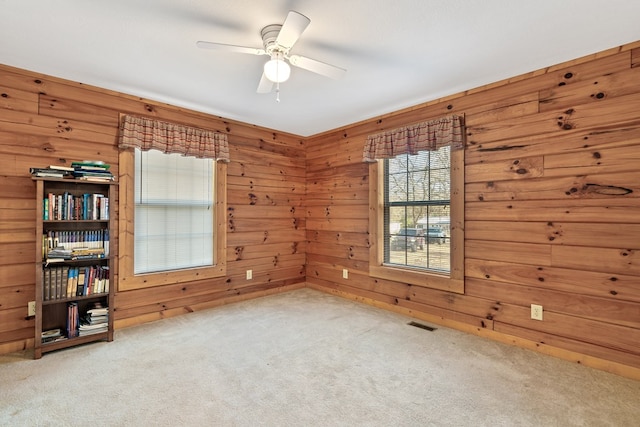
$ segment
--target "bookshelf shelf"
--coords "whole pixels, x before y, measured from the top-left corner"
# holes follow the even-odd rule
[[[89,343],[97,341],[110,341],[108,332],[102,332],[89,335],[71,338],[67,338],[63,340],[59,341],[49,342],[41,344],[41,348],[43,353],[48,352],[59,350],[70,347]]]
[[[74,302],[78,301],[96,299],[100,299],[108,297],[109,293],[96,293],[96,294],[84,296],[77,296],[69,298],[63,298],[55,300],[50,300],[42,301],[42,306],[53,305],[68,302]]]
[[[43,220],[43,223],[48,224],[70,224],[89,223],[107,223],[110,221],[108,220],[83,220],[77,219],[79,220]]]
[[[92,342],[113,340],[113,315],[115,282],[113,278],[116,244],[110,244],[111,230],[115,230],[113,200],[117,183],[41,177],[33,177],[36,187],[36,236],[42,236],[36,239],[35,256],[36,284],[36,305],[34,358],[39,359],[45,353]]]

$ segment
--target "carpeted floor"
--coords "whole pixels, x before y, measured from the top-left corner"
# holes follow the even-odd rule
[[[228,426],[640,426],[640,382],[441,327],[432,332],[406,325],[412,319],[308,289],[303,289],[116,331],[113,343],[97,343],[48,354],[39,360],[30,360],[31,353],[0,357],[0,425],[12,426],[168,426],[199,425]]]

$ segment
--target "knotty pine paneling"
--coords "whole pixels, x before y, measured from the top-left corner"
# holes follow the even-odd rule
[[[355,260],[348,257],[346,252],[338,253],[333,251],[330,255],[314,254],[307,250],[307,260],[306,265],[308,269],[316,266],[329,265],[333,268],[340,268],[340,276],[342,273],[342,269],[348,267],[350,274],[355,273],[360,274],[359,278],[362,279],[362,277],[368,276],[368,268],[369,262],[367,261]],[[315,273],[316,278],[319,278],[319,272]]]
[[[544,156],[544,168],[545,176],[552,177],[556,176],[579,175],[590,174],[636,172],[637,170],[637,165],[640,160],[640,150],[637,145],[630,144],[612,148],[593,148],[582,150],[578,152]],[[630,191],[625,191],[619,194],[613,189],[609,192],[602,190],[603,195],[627,195]],[[629,185],[634,184],[629,181]],[[620,189],[625,190],[627,187]]]
[[[599,76],[590,80],[586,80],[570,85],[565,85],[559,86],[540,92],[540,111],[544,111],[555,110],[563,108],[569,108],[574,105],[594,103],[606,98],[610,99],[625,95],[636,93],[640,90],[634,82],[640,78],[640,70],[631,68],[633,69],[624,69],[619,72]]]
[[[622,173],[598,173],[564,177],[542,178],[526,180],[492,181],[469,183],[465,184],[465,200],[469,202],[478,201],[523,200],[537,200],[591,198],[605,198],[616,193],[624,194],[625,198],[640,198],[640,171],[626,171]]]
[[[289,255],[304,254],[306,249],[306,244],[305,240],[300,242],[291,242],[271,244],[237,246],[230,247],[228,248],[233,250],[227,252],[227,261],[256,260],[262,258],[266,258],[270,259]],[[303,260],[300,264],[304,264]]]
[[[364,187],[348,188],[345,189],[341,188],[336,189],[326,188],[317,185],[312,188],[307,187],[307,192],[305,196],[305,204],[309,206],[320,205],[324,204],[328,199],[330,202],[335,201],[338,203],[349,203],[355,205],[368,205],[368,188]]]
[[[295,242],[304,242],[306,233],[305,230],[297,230],[293,231],[287,228],[285,229],[274,229],[270,227],[259,232],[252,231],[250,232],[238,232],[227,234],[227,242],[229,246],[238,245],[247,245],[256,246],[264,244],[283,243],[289,243],[293,240]]]
[[[586,222],[631,223],[637,223],[637,217],[633,211],[640,208],[640,198],[626,198],[612,195],[605,199],[582,198],[578,195],[574,198],[569,198],[565,200],[545,200],[543,204],[538,200],[492,202],[494,201],[467,202],[465,206],[465,217],[470,220],[480,220],[531,221],[547,221]]]
[[[368,233],[340,232],[321,231],[317,230],[313,231],[307,230],[306,235],[307,240],[311,242],[321,243],[330,245],[331,244],[340,244],[354,246],[369,247],[369,242]]]
[[[82,158],[105,158],[117,168],[117,114],[138,114],[228,133],[232,160],[228,167],[228,276],[223,278],[116,294],[116,325],[128,325],[180,314],[294,286],[306,278],[308,286],[455,326],[465,325],[503,335],[508,342],[535,342],[584,355],[574,360],[587,363],[622,374],[630,374],[606,361],[640,369],[640,348],[636,318],[640,300],[637,252],[639,175],[635,167],[640,140],[638,63],[640,46],[638,42],[484,86],[306,138],[275,131],[9,67],[0,67],[0,100],[0,158],[7,185],[0,190],[0,216],[5,230],[16,230],[2,245],[19,253],[31,245],[26,234],[35,211],[32,183],[24,169],[35,164],[63,164]],[[364,139],[370,134],[448,114],[464,115],[469,129],[465,159],[466,271],[468,290],[463,296],[368,276],[368,196],[369,186],[368,167],[361,162]],[[33,265],[14,254],[0,263],[0,345],[15,343],[14,348],[32,345],[33,323],[23,317],[33,290]],[[546,306],[544,322],[530,320],[528,305],[536,300]],[[253,268],[254,281],[246,281],[245,269]],[[349,279],[342,279],[342,268],[349,268]]]
[[[412,123],[424,121],[426,117],[437,117],[450,114],[465,114],[468,108],[477,108],[471,111],[478,114],[482,109],[491,110],[499,103],[504,107],[510,105],[508,100],[534,93],[561,85],[571,85],[585,80],[630,68],[631,50],[630,46],[624,46],[590,57],[586,57],[501,81],[496,83],[449,96],[351,125],[343,127],[309,138],[309,153],[321,146],[320,142],[335,141],[342,148],[344,141],[352,142],[369,135]]]
[[[112,106],[107,107],[93,104],[88,104],[79,100],[70,100],[44,95],[39,96],[39,106],[38,113],[44,116],[61,117],[94,123],[102,124],[111,127],[117,127],[119,118]]]
[[[0,66],[0,102],[0,165],[3,172],[3,185],[0,189],[0,255],[0,349],[25,348],[33,345],[33,320],[26,320],[27,302],[33,299],[35,292],[33,254],[35,242],[35,187],[29,174],[29,167],[53,164],[67,165],[76,160],[99,159],[111,164],[111,171],[118,176],[118,120],[121,113],[136,114],[228,133],[232,163],[228,164],[227,276],[213,281],[191,282],[127,292],[116,291],[115,321],[117,325],[128,325],[189,312],[200,308],[211,307],[242,298],[271,293],[305,281],[306,241],[304,197],[306,189],[306,149],[303,138],[139,98],[10,67]],[[247,269],[253,269],[253,280],[247,281],[245,275]],[[117,230],[113,231],[112,244],[117,246]],[[117,206],[117,193],[111,201]],[[117,270],[112,280],[117,281]]]
[[[14,265],[22,262],[33,255],[33,236],[31,235],[25,242],[17,243],[5,243],[0,246],[0,265]],[[4,225],[10,225],[10,223],[3,223],[3,227],[0,227],[0,233],[4,233]]]
[[[632,54],[631,61],[631,67],[634,68],[640,66],[640,48],[636,48],[631,50],[631,56]]]
[[[640,106],[640,94],[636,93],[615,98],[604,99],[599,102],[582,105],[577,105],[571,108],[566,108],[487,123],[480,123],[474,122],[470,119],[466,120],[467,126],[467,138],[471,144],[480,144],[538,135],[566,132],[593,127],[597,129],[605,129],[609,127],[621,127],[637,123],[638,119],[635,113]]]
[[[37,113],[38,109],[37,99],[38,101],[38,94],[9,87],[0,85],[0,108],[8,110],[24,111],[26,112]]]
[[[513,138],[507,142],[503,141],[481,144],[476,144],[468,141],[465,157],[465,162],[469,165],[489,161],[495,161],[535,155],[557,154],[603,147],[607,148],[623,145],[636,145],[638,141],[638,131],[640,124],[636,123],[617,128],[599,129],[593,128],[576,130],[571,132],[556,132],[550,135],[548,134]]]
[[[638,161],[640,157],[640,81],[638,73],[640,42],[575,60],[313,136],[307,142],[307,281],[311,287],[454,326],[467,331],[490,329],[489,335],[530,348],[553,348],[582,354],[565,357],[620,374],[618,362],[629,367],[627,374],[639,378],[640,356],[640,218]],[[369,171],[361,162],[361,150],[367,135],[450,114],[464,115],[467,127],[465,165],[465,291],[462,295],[368,277],[368,260],[354,260],[347,248],[357,248],[356,255],[368,250],[368,223],[361,218],[368,210]],[[530,303],[542,304],[545,309],[543,322],[530,319]],[[351,267],[349,279],[342,279],[341,269]]]
[[[556,245],[585,246],[607,248],[634,247],[640,239],[640,224],[635,223],[621,224],[600,223],[526,222],[491,221],[466,221],[465,226],[465,236],[469,240],[506,241]]]
[[[625,366],[634,366],[637,361],[637,355],[605,346],[598,345],[545,332],[537,331],[530,329],[496,321],[494,324],[494,330],[502,334],[509,336],[521,337],[536,343],[540,347],[551,346],[571,351],[588,357],[579,357],[576,362],[588,365],[594,361],[589,360],[589,356],[598,358],[601,360],[610,360],[622,364],[622,367],[610,366],[605,366],[608,370],[619,375],[626,375]],[[602,363],[594,366],[603,368]]]
[[[543,289],[562,291],[576,295],[587,295],[610,299],[640,303],[640,289],[637,285],[637,276],[616,274],[608,272],[600,272],[582,271],[578,276],[573,269],[521,264],[510,262],[493,261],[482,259],[466,258],[465,263],[465,273],[467,278],[485,279],[500,283],[521,285]]]
[[[640,317],[638,311],[637,304],[633,302],[602,298],[585,295],[547,289],[510,284],[506,287],[504,283],[484,279],[467,278],[465,285],[465,294],[491,300],[498,291],[501,295],[501,303],[507,303],[525,306],[532,302],[543,305],[545,314],[549,312],[561,312],[598,321],[640,328]]]
[[[598,321],[551,310],[544,312],[545,321],[537,321],[529,318],[530,308],[512,304],[501,303],[501,309],[495,314],[494,320],[500,322],[548,333],[602,346],[636,354],[638,340],[640,340],[640,329],[622,326],[607,322]]]

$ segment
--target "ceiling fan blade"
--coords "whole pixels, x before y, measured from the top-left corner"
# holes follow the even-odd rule
[[[265,55],[266,51],[261,48],[256,48],[240,46],[225,44],[203,41],[198,41],[196,44],[199,48],[215,50],[219,50],[228,52],[243,53],[257,55]]]
[[[266,77],[264,73],[263,73],[257,89],[257,93],[268,93],[272,91],[273,87],[273,82],[271,81]]]
[[[321,75],[332,78],[336,80],[342,78],[346,71],[345,69],[329,64],[299,55],[292,55],[288,57],[291,64],[293,65]]]
[[[289,12],[276,39],[277,44],[287,49],[291,49],[301,35],[310,23],[310,19],[307,17],[295,11],[289,11]]]

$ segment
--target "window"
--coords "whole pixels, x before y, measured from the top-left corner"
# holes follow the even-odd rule
[[[201,159],[174,154],[166,154],[156,150],[143,151],[137,149],[122,151],[120,155],[120,248],[119,255],[120,267],[119,290],[127,290],[224,276],[226,272],[225,198],[226,164],[209,159]]]
[[[210,159],[201,159],[174,154],[165,154],[155,150],[143,151],[135,148],[135,195],[134,274],[178,270],[188,268],[212,266],[214,246],[214,189],[215,183],[213,171],[214,161]]]
[[[422,151],[415,155],[402,154],[383,161],[384,169],[384,263],[394,265],[424,269],[440,273],[450,273],[450,146],[444,146],[435,151]]]
[[[445,146],[433,151],[420,151],[415,155],[403,154],[370,164],[370,210],[372,214],[370,221],[370,276],[459,293],[464,293],[464,190],[464,150],[452,150],[450,146]]]

